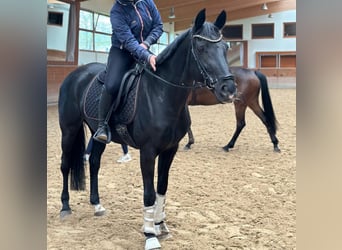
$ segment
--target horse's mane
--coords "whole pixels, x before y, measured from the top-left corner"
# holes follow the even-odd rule
[[[172,55],[174,54],[174,53],[177,49],[180,43],[184,41],[185,37],[187,37],[191,30],[191,28],[184,32],[180,35],[162,51],[157,57],[157,62],[159,66],[161,64]],[[205,22],[200,30],[196,33],[201,35],[202,36],[211,39],[217,39],[221,36],[220,31],[215,25],[211,23]]]
[[[182,43],[187,36],[190,32],[190,29],[181,34],[171,43],[157,56],[157,59],[158,65],[161,64],[168,58],[172,55],[174,54],[174,53],[177,49],[180,43]]]

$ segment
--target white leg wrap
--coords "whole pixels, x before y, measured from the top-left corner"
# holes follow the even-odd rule
[[[155,206],[151,206],[149,207],[144,207],[143,218],[144,216],[144,224],[143,229],[144,233],[150,233],[156,235],[156,233],[154,225],[154,220]]]
[[[155,227],[156,235],[159,236],[167,235],[169,232],[169,231],[168,227],[167,227],[165,222],[163,222],[157,225],[155,225]]]
[[[101,204],[98,204],[94,206],[95,211],[94,214],[96,216],[100,216],[104,215],[106,210],[105,209]]]
[[[157,193],[156,195],[155,210],[155,214],[154,218],[156,223],[158,223],[164,220],[166,217],[165,210],[164,212],[165,206],[165,202],[166,198],[165,195],[161,195]]]
[[[152,237],[147,239],[146,238],[145,246],[145,250],[160,249],[161,247],[161,246],[158,239],[156,237]]]
[[[154,216],[155,222],[155,227],[156,235],[158,236],[165,235],[169,233],[169,230],[166,225],[165,221],[164,221],[166,217],[165,210],[165,203],[166,199],[165,195],[161,195],[157,193],[156,195],[156,199],[155,206],[156,206],[155,213],[155,218]]]

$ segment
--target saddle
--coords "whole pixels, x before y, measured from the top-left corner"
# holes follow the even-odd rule
[[[139,87],[141,74],[143,66],[136,63],[135,67],[128,71],[123,77],[119,91],[118,96],[114,101],[111,107],[107,117],[109,125],[114,127],[121,138],[126,144],[136,147],[136,144],[129,134],[126,126],[131,123],[136,113],[137,95]],[[83,103],[83,108],[84,114],[90,127],[97,128],[99,119],[98,118],[98,109],[103,83],[99,76],[104,72],[101,72],[96,75],[87,88]],[[111,116],[113,109],[114,111],[114,116]]]

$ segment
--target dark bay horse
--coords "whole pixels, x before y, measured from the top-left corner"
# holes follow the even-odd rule
[[[276,152],[280,152],[278,145],[278,140],[276,136],[277,126],[277,122],[268,88],[267,80],[266,76],[259,71],[255,71],[250,69],[230,67],[230,71],[233,73],[237,86],[238,96],[234,102],[236,121],[236,129],[228,144],[222,148],[228,152],[230,148],[233,148],[238,137],[246,124],[245,117],[245,113],[248,106],[251,109],[266,127],[273,145],[274,151]],[[219,103],[213,94],[205,88],[195,88],[188,97],[187,104],[190,105],[214,105]],[[185,149],[190,149],[192,144],[194,144],[194,137],[190,126],[189,128],[188,133],[188,142],[185,147]],[[259,104],[259,97],[260,89],[264,109],[261,108]]]
[[[186,107],[187,98],[192,88],[199,84],[207,87],[220,102],[232,102],[236,94],[236,88],[233,77],[229,70],[226,56],[227,46],[220,31],[226,22],[226,14],[223,10],[214,23],[206,22],[205,8],[199,12],[194,21],[193,27],[176,38],[157,58],[157,71],[153,73],[146,65],[139,76],[140,80],[137,93],[135,115],[127,126],[127,131],[133,143],[129,145],[140,150],[140,165],[143,182],[143,200],[144,204],[143,215],[143,230],[146,237],[145,249],[160,249],[160,244],[157,237],[169,232],[166,226],[164,206],[168,184],[169,171],[180,141],[189,129],[190,121]],[[70,184],[72,190],[85,190],[85,178],[83,157],[85,145],[84,123],[88,126],[92,134],[97,130],[97,121],[92,119],[86,114],[84,100],[96,76],[105,69],[105,65],[97,63],[91,63],[80,67],[69,74],[61,85],[58,105],[60,126],[62,134],[62,149],[61,170],[63,177],[63,188],[61,196],[62,206],[60,215],[63,217],[71,213],[69,202],[68,179],[71,174]],[[100,167],[101,157],[106,145],[99,142],[94,141],[89,161],[90,167],[90,202],[95,208],[95,215],[102,215],[105,210],[100,201],[98,190],[98,174]],[[113,114],[109,121],[113,142],[120,143],[127,143],[116,129],[116,121]],[[154,186],[155,162],[158,156],[157,179],[156,191]]]

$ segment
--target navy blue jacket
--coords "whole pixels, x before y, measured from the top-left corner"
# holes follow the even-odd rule
[[[127,50],[137,59],[143,62],[148,62],[150,54],[150,52],[138,44],[143,43],[148,47],[156,42],[163,33],[163,24],[159,12],[154,4],[153,0],[137,0],[133,1],[125,0],[117,0],[113,6],[110,13],[110,17],[112,28],[112,46]]]

